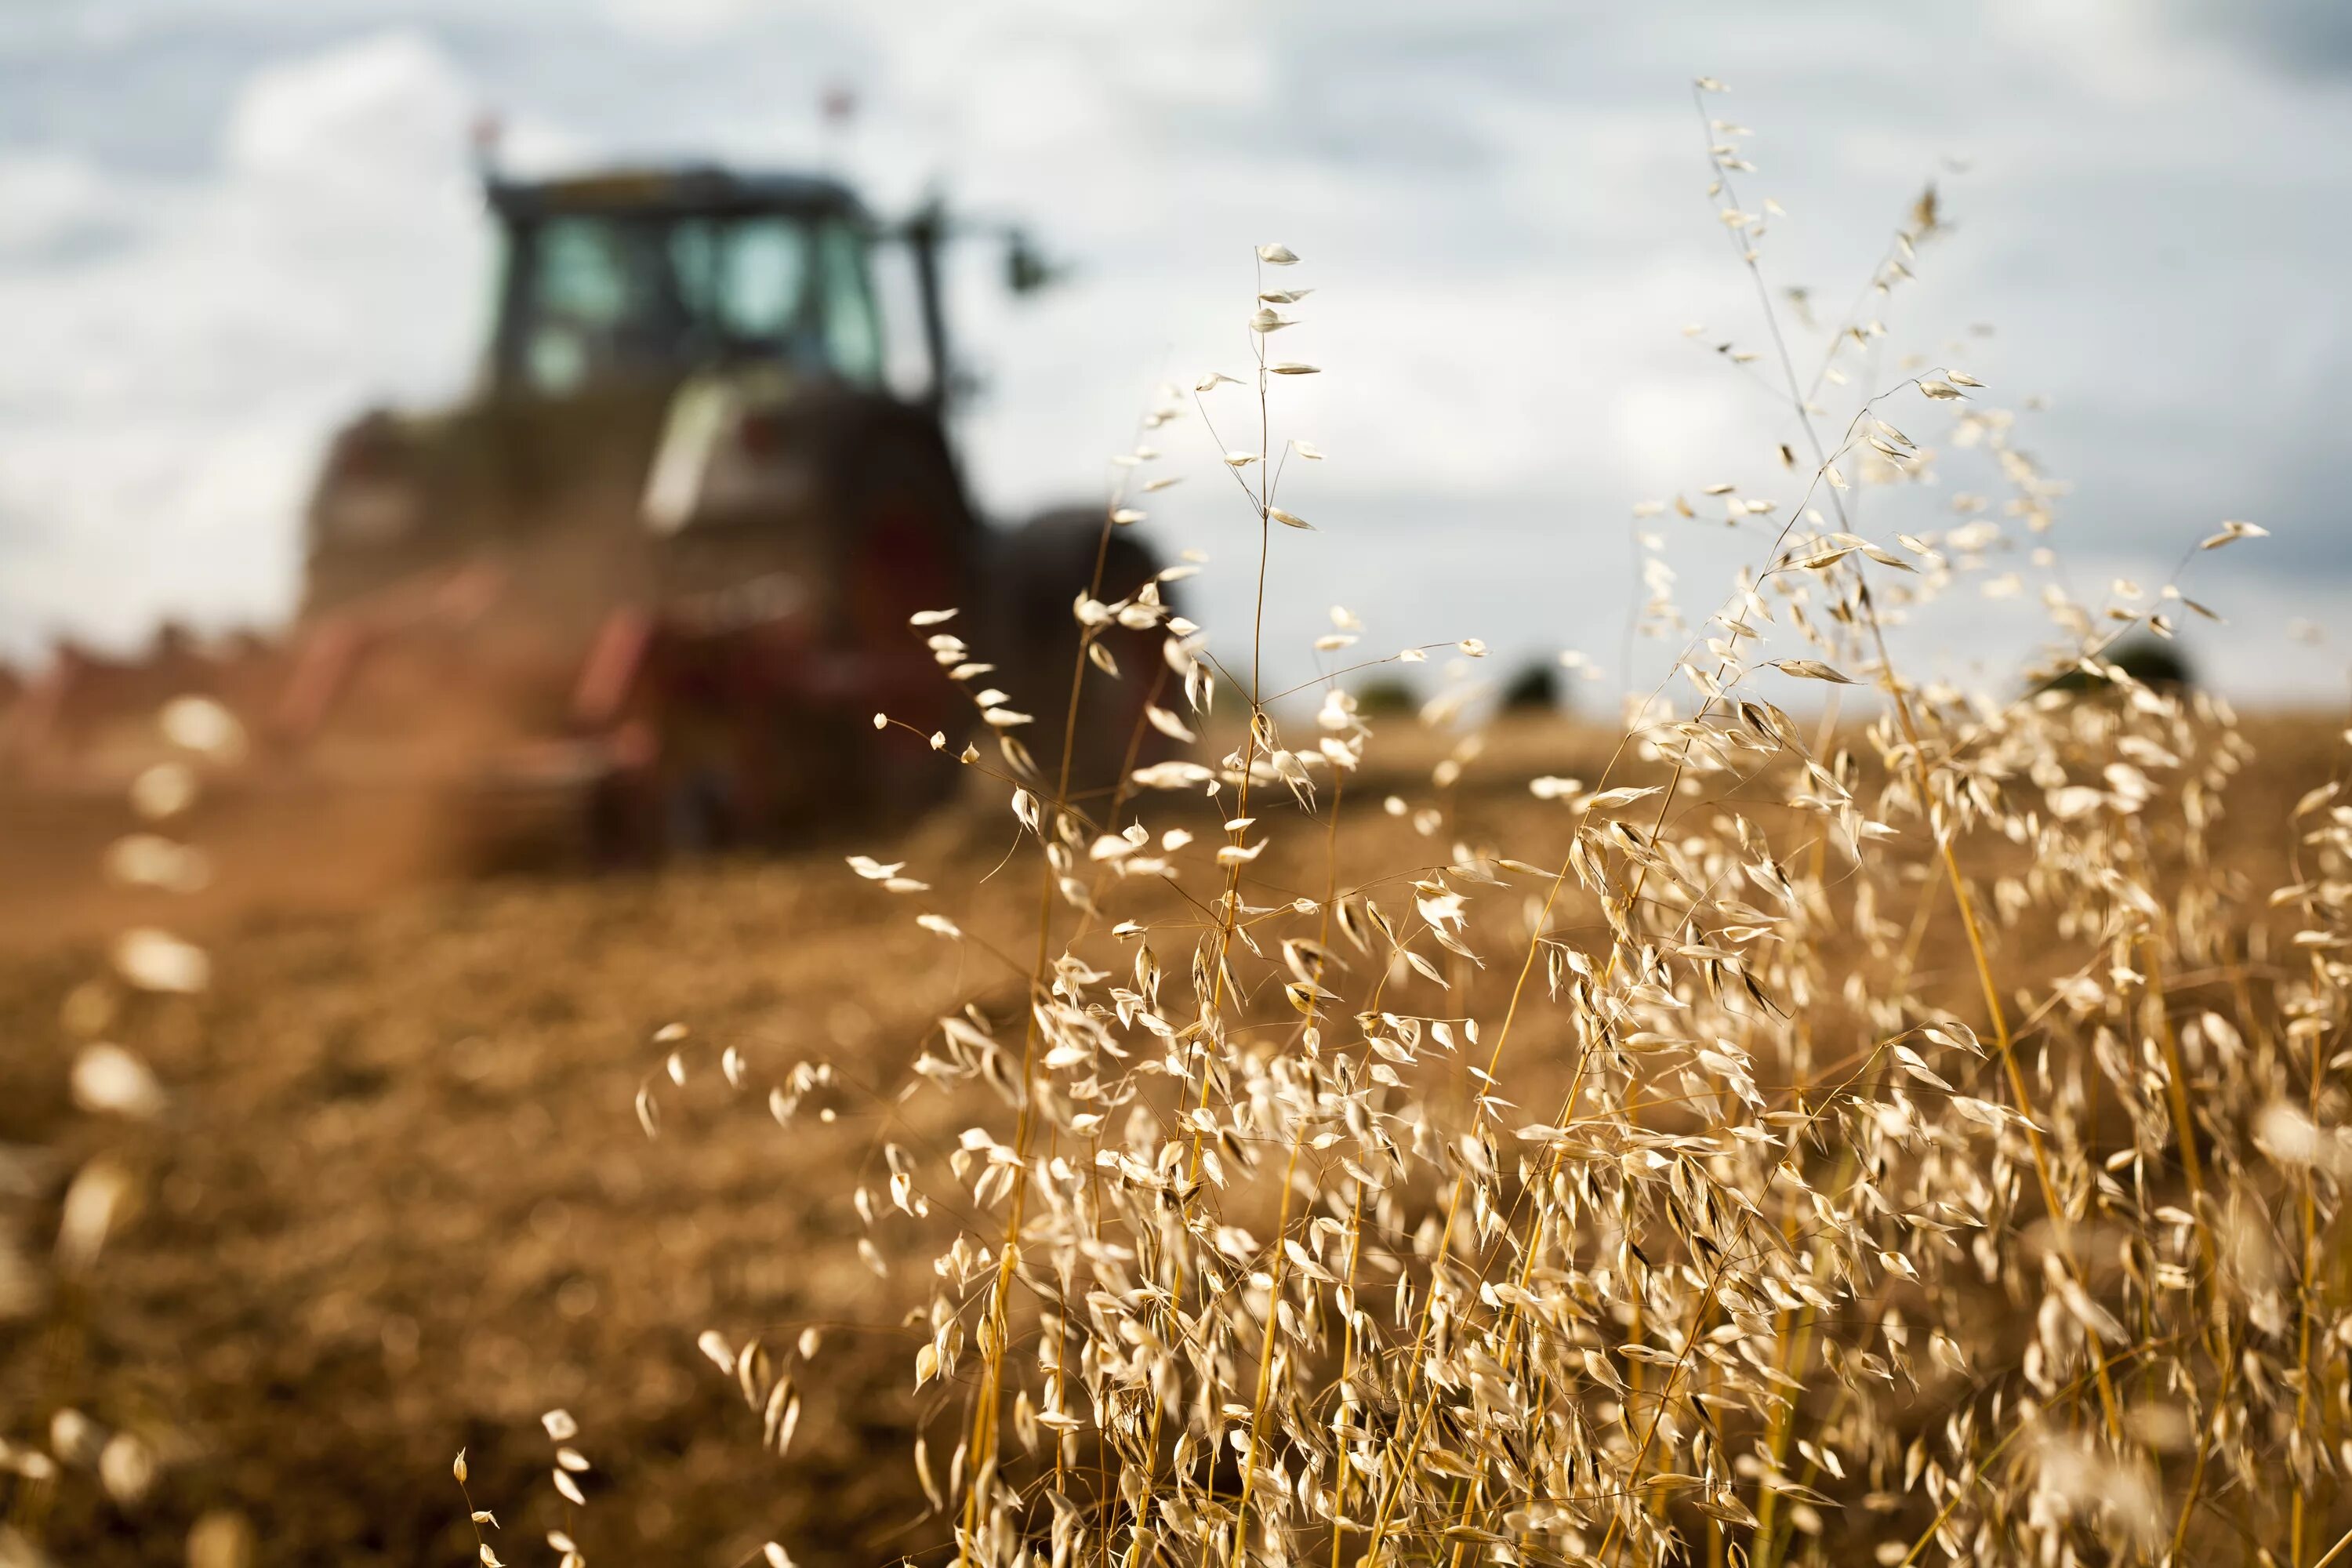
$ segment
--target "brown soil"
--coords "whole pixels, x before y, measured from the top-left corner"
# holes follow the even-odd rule
[[[882,1139],[939,1148],[978,1114],[928,1095],[895,1111],[852,1084],[780,1130],[763,1101],[796,1061],[824,1056],[894,1089],[934,1016],[976,995],[1018,1001],[1003,968],[915,928],[909,907],[849,875],[839,857],[850,845],[774,861],[703,866],[650,878],[503,881],[385,896],[378,907],[295,914],[221,908],[212,920],[216,984],[198,999],[122,998],[103,1031],[144,1053],[173,1096],[159,1121],[131,1128],[76,1114],[63,1088],[74,1045],[68,997],[103,970],[100,952],[71,930],[0,958],[0,1142],[52,1147],[68,1162],[112,1148],[139,1173],[144,1201],[82,1289],[33,1329],[0,1324],[0,1405],[15,1438],[61,1397],[145,1432],[170,1461],[153,1494],[126,1510],[81,1476],[61,1488],[45,1535],[68,1562],[181,1563],[188,1527],[205,1510],[236,1508],[257,1526],[263,1563],[410,1563],[467,1560],[474,1542],[448,1464],[463,1446],[505,1562],[541,1561],[540,1532],[564,1524],[539,1415],[560,1405],[578,1417],[589,1503],[568,1524],[593,1563],[737,1563],[773,1535],[804,1564],[885,1562],[934,1540],[906,1454],[913,1344],[898,1320],[929,1293],[922,1239],[892,1224],[893,1274],[878,1280],[856,1255],[855,1184],[881,1184]],[[779,1358],[806,1324],[834,1325],[803,1384],[809,1403],[789,1457],[766,1455],[739,1392],[694,1346],[699,1331],[764,1335]],[[2325,768],[2327,727],[2275,727],[2263,737],[2279,761],[2247,778],[2223,830],[2224,863],[2273,881],[2284,867],[2286,805]],[[1590,739],[1552,736],[1475,766],[1464,816],[1529,854],[1553,824],[1522,787],[1528,772],[1593,772]],[[967,813],[927,825],[915,858],[941,889],[971,887],[1006,849],[1011,833]],[[1026,869],[945,905],[977,933],[1018,930],[1034,887]],[[1349,819],[1393,867],[1411,853],[1408,826],[1380,813],[1375,782]],[[655,1030],[687,1023],[687,1086],[667,1082]],[[649,1082],[663,1105],[660,1136],[646,1138],[632,1102]],[[34,1235],[55,1224],[55,1180],[28,1202]],[[717,1063],[728,1045],[747,1058],[746,1087],[730,1091]]]

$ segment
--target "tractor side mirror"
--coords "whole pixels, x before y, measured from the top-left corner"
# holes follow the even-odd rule
[[[942,200],[935,194],[897,227],[880,231],[882,236],[904,241],[914,264],[930,382],[924,400],[938,407],[967,400],[977,391],[974,378],[956,366],[949,346],[940,268],[941,253],[950,237],[999,236],[1004,241],[1003,277],[1008,290],[1016,297],[1031,296],[1066,279],[1068,266],[1048,258],[1020,227],[986,223],[951,223]]]
[[[1005,281],[1008,290],[1017,297],[1024,297],[1040,291],[1064,280],[1067,268],[1050,260],[1035,247],[1025,230],[1015,228],[1006,232]]]

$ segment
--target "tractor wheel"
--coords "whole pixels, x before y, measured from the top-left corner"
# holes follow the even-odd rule
[[[1080,681],[1075,726],[1070,725],[1072,680],[1084,658],[1074,606],[1078,595],[1095,584],[1098,555],[1101,578],[1095,595],[1107,604],[1131,597],[1160,567],[1152,551],[1130,532],[1114,529],[1105,541],[1101,510],[1069,508],[1045,512],[997,542],[989,563],[992,616],[988,647],[1003,661],[998,679],[1018,710],[1034,717],[1015,732],[1031,753],[1048,795],[1062,776],[1064,734],[1071,735],[1066,799],[1076,808],[1102,822],[1129,768],[1166,757],[1169,743],[1144,718],[1162,665],[1160,631],[1112,627],[1097,639],[1117,668],[1117,678],[1088,662]]]

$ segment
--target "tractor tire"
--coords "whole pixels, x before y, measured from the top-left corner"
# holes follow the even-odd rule
[[[1129,770],[1167,757],[1171,742],[1146,721],[1145,710],[1165,668],[1160,651],[1162,632],[1112,626],[1097,639],[1117,667],[1117,678],[1086,662],[1072,723],[1072,680],[1085,658],[1074,603],[1091,587],[1105,604],[1130,597],[1161,568],[1154,552],[1133,533],[1115,527],[1105,539],[1106,521],[1101,508],[1062,508],[1044,512],[994,542],[989,557],[990,635],[985,646],[1002,664],[995,679],[1017,710],[1034,717],[1015,732],[1035,763],[1042,794],[1051,797],[1058,789],[1066,804],[1104,826]],[[1065,786],[1062,751],[1066,731],[1072,738]]]

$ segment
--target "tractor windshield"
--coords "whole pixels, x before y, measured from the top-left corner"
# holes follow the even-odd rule
[[[509,329],[502,335],[508,376],[536,393],[560,396],[602,382],[677,375],[714,363],[765,360],[866,385],[880,383],[884,356],[861,231],[845,216],[759,212],[707,216],[572,213],[547,216],[514,236]]]

